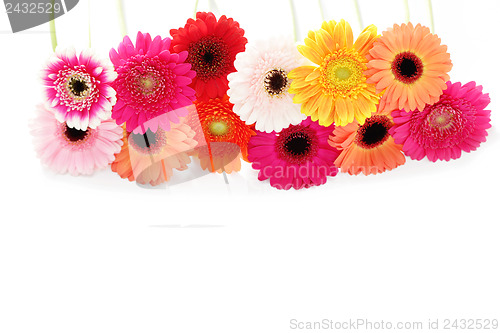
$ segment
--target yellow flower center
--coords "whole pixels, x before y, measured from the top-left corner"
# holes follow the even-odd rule
[[[225,122],[221,121],[213,121],[209,126],[209,130],[212,135],[218,136],[222,136],[228,133],[228,126]]]
[[[335,75],[338,80],[345,80],[350,78],[352,73],[352,71],[347,67],[341,67],[336,70]]]
[[[146,75],[138,78],[137,81],[137,87],[140,92],[145,95],[153,94],[157,86],[157,80],[153,75],[149,74]]]
[[[320,68],[320,82],[323,88],[325,94],[336,97],[353,97],[357,95],[359,91],[366,87],[365,80],[363,73],[366,68],[366,60],[359,56],[359,54],[354,50],[341,49],[326,56]]]

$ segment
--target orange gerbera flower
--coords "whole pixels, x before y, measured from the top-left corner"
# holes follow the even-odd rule
[[[402,145],[395,144],[394,140],[389,133],[389,129],[394,125],[390,113],[378,111],[373,115],[366,119],[362,126],[357,121],[342,127],[336,127],[329,139],[329,144],[342,152],[335,161],[335,165],[340,168],[342,172],[346,172],[352,175],[356,175],[363,172],[365,175],[381,173],[387,170],[391,170],[405,163],[405,159],[402,149]]]
[[[128,132],[124,129],[124,143],[120,152],[116,156],[115,160],[111,165],[111,169],[123,178],[128,178],[129,181],[136,181],[141,184],[150,184],[154,186],[170,180],[173,173],[173,169],[182,170],[187,169],[187,165],[192,161],[187,153],[195,147],[197,143],[194,139],[195,133],[189,126],[181,122],[180,124],[173,124],[169,132],[159,128],[155,134],[148,129],[145,134],[135,134]]]
[[[392,28],[384,32],[382,36],[374,43],[373,48],[369,51],[366,75],[369,75],[367,82],[376,84],[377,93],[386,90],[380,101],[380,108],[386,110],[404,109],[411,112],[416,109],[423,110],[426,104],[435,104],[439,99],[443,91],[447,88],[446,83],[449,79],[448,73],[451,69],[452,65],[446,45],[441,45],[441,41],[437,35],[431,34],[429,28],[417,24],[415,27],[410,23],[399,26],[395,24]]]
[[[377,30],[375,26],[371,25],[366,28],[354,43],[351,27],[346,21],[342,20],[338,23],[334,21],[323,22],[320,30],[309,32],[304,45],[298,46],[299,52],[318,66],[301,66],[289,72],[288,77],[293,80],[290,87],[289,92],[296,95],[293,100],[296,103],[302,103],[301,112],[309,116],[323,126],[330,126],[334,121],[337,126],[344,126],[356,119],[361,123],[375,111],[380,96],[375,92],[375,85],[367,83],[364,73],[366,69],[366,56],[377,37]]]
[[[241,167],[240,157],[247,161],[248,154],[247,149],[249,138],[256,133],[247,125],[232,111],[233,105],[229,101],[228,95],[222,98],[212,99],[205,101],[195,101],[196,110],[190,110],[189,123],[196,133],[195,140],[199,142],[206,142],[208,145],[200,145],[194,150],[200,161],[201,167],[205,170],[230,173],[233,171],[239,171]]]

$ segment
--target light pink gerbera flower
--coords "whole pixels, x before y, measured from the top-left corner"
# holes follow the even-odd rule
[[[455,83],[447,82],[447,88],[441,96],[438,102],[432,105],[426,105],[423,111],[406,112],[402,110],[392,111],[395,125],[389,130],[397,144],[403,144],[404,153],[414,159],[420,160],[427,156],[430,161],[457,159],[461,156],[462,151],[468,152],[476,150],[482,142],[486,141],[487,129],[491,127],[490,120],[490,111],[484,109],[490,102],[489,94],[482,94],[482,86],[476,86],[476,82],[470,82],[462,86],[460,82]]]
[[[55,55],[49,61],[46,68],[42,72],[42,79],[45,86],[45,92],[47,99],[47,106],[55,109],[55,116],[59,122],[65,122],[70,127],[79,130],[85,130],[89,127],[94,129],[104,120],[110,118],[112,106],[116,103],[116,91],[110,86],[116,77],[116,73],[110,64],[101,61],[89,50],[85,50],[78,55],[74,49],[57,49]]]
[[[138,32],[135,47],[129,37],[125,36],[117,51],[112,48],[109,55],[116,69],[118,76],[113,85],[117,92],[117,102],[112,112],[112,117],[120,124],[126,123],[126,131],[143,134],[148,128],[144,128],[143,124],[148,123],[149,130],[156,132],[159,125],[164,130],[168,131],[171,123],[179,123],[179,117],[187,117],[187,111],[184,107],[192,104],[195,98],[195,91],[188,86],[195,76],[195,72],[191,69],[191,64],[185,62],[188,55],[186,51],[175,53],[169,51],[171,38],[162,39],[159,35],[153,41],[150,35]]]
[[[104,120],[95,129],[89,128],[85,130],[80,130],[70,127],[65,123],[58,122],[54,116],[55,110],[39,105],[37,109],[37,116],[31,124],[31,133],[34,137],[35,149],[42,163],[58,173],[64,173],[68,172],[74,176],[82,174],[87,175],[92,174],[95,170],[104,168],[110,164],[115,158],[114,154],[118,153],[122,144],[123,131],[121,127],[117,126],[114,120]]]

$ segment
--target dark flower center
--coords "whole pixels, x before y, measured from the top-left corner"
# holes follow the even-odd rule
[[[281,159],[293,164],[300,164],[309,161],[316,153],[318,146],[318,140],[315,131],[308,127],[300,125],[291,126],[283,130],[279,135],[276,142],[276,149]]]
[[[389,137],[389,130],[393,124],[389,117],[385,116],[375,115],[366,120],[364,125],[360,126],[357,132],[356,139],[356,143],[363,148],[368,149],[374,148],[380,145],[386,141]]]
[[[144,134],[130,133],[128,139],[129,144],[137,151],[146,154],[155,154],[159,152],[166,145],[166,141],[165,132],[160,128],[158,128],[157,133],[153,132],[148,128]]]
[[[411,52],[404,52],[397,55],[392,63],[391,69],[397,80],[404,83],[409,84],[413,83],[421,77],[423,73],[423,64],[420,58]]]
[[[214,36],[205,36],[198,41],[191,43],[188,48],[188,55],[187,62],[191,63],[193,69],[196,73],[197,77],[205,81],[225,75],[229,64],[229,51],[227,46],[221,38]]]
[[[149,129],[147,129],[147,131],[143,134],[137,134],[131,133],[129,138],[138,148],[143,149],[149,148],[157,143],[157,135],[154,133]]]
[[[211,64],[214,60],[214,54],[213,54],[210,52],[206,52],[206,53],[202,55],[203,59],[203,61],[207,64]]]
[[[71,91],[74,95],[79,97],[83,95],[83,94],[88,88],[87,84],[85,82],[78,78],[71,78],[70,82],[69,83],[69,87]]]
[[[288,86],[288,81],[287,74],[284,70],[280,69],[272,69],[265,74],[264,83],[264,87],[267,93],[272,96],[279,95],[284,92],[285,92]]]
[[[69,141],[72,142],[78,142],[84,140],[87,136],[89,131],[88,129],[84,131],[73,128],[71,128],[66,125],[66,130],[65,128],[64,134]]]
[[[311,148],[311,144],[310,139],[306,136],[302,134],[296,134],[298,135],[292,137],[287,141],[285,143],[284,147],[286,151],[290,154],[297,156],[301,156],[307,154]]]

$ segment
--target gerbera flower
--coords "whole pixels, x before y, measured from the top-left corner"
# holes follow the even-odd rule
[[[123,178],[143,184],[150,184],[154,186],[170,180],[173,174],[173,169],[181,170],[185,170],[191,161],[188,152],[198,144],[194,139],[195,133],[189,126],[183,123],[182,118],[181,123],[172,125],[169,131],[158,128],[155,133],[148,129],[144,134],[136,134],[128,132],[124,129],[124,144],[120,152],[116,156],[116,160],[111,164],[111,169]]]
[[[314,121],[319,120],[319,125],[328,126],[334,122],[340,126],[346,125],[356,119],[361,122],[375,112],[379,97],[375,92],[375,85],[367,83],[364,74],[366,67],[366,56],[377,36],[376,26],[371,25],[366,28],[354,43],[352,30],[349,24],[342,19],[339,23],[332,21],[323,23],[320,30],[310,31],[304,45],[298,45],[299,52],[318,66],[301,66],[291,71],[287,77],[294,79],[288,92],[295,94],[293,101],[298,104],[302,103],[301,111]]]
[[[37,115],[31,125],[31,133],[34,137],[35,149],[42,163],[58,173],[64,173],[68,172],[72,175],[76,176],[81,174],[86,175],[92,174],[95,170],[104,168],[110,164],[114,159],[114,154],[120,151],[120,147],[122,144],[122,130],[114,121],[110,119],[102,121],[95,129],[89,127],[85,130],[81,130],[68,126],[67,123],[60,123],[55,117],[56,110],[39,105],[37,108]]]
[[[194,99],[194,90],[188,87],[195,75],[190,64],[185,63],[187,52],[173,53],[169,52],[171,38],[162,39],[159,35],[153,41],[150,35],[138,32],[135,47],[129,37],[125,36],[117,51],[111,48],[110,57],[119,75],[113,85],[117,92],[117,102],[112,112],[112,117],[120,124],[126,123],[126,131],[144,134],[142,126],[147,121],[151,131],[156,132],[158,126],[168,132],[171,123],[179,123],[179,117],[187,116],[187,111],[184,107],[190,105]],[[163,113],[167,116],[160,117]]]
[[[264,41],[260,41],[250,46],[243,52],[237,55],[235,65],[237,71],[228,75],[229,85],[228,96],[234,105],[233,110],[247,124],[255,124],[256,130],[269,132],[274,131],[278,132],[291,124],[296,125],[307,117],[300,112],[300,105],[294,104],[292,100],[293,96],[287,92],[291,82],[286,75],[293,69],[304,64],[304,60],[298,52],[294,42],[285,38],[275,38]]]
[[[205,101],[209,99],[222,98],[226,93],[228,89],[228,84],[227,75],[235,71],[234,62],[237,53],[244,51],[247,40],[244,36],[244,30],[240,28],[238,22],[223,15],[217,20],[213,13],[198,12],[196,15],[196,20],[189,19],[183,28],[169,30],[172,37],[172,49],[176,52],[188,51],[189,55],[187,61],[196,73],[196,77],[193,81],[191,86],[196,90],[196,96],[198,100]]]
[[[402,146],[395,143],[389,132],[390,128],[394,125],[393,121],[389,114],[379,110],[373,115],[365,120],[364,124],[360,125],[357,121],[342,127],[336,127],[329,139],[329,144],[342,152],[335,161],[335,165],[340,168],[342,172],[346,172],[352,175],[356,175],[362,173],[366,175],[381,173],[387,170],[391,170],[405,163],[405,158],[402,152]]]
[[[423,109],[425,105],[437,102],[449,79],[448,73],[452,67],[450,56],[445,45],[441,45],[441,41],[437,35],[431,34],[429,29],[418,24],[414,27],[411,23],[400,25],[395,24],[394,27],[384,32],[381,38],[376,41],[369,53],[368,59],[367,82],[376,84],[377,92],[385,91],[380,101],[380,107],[385,110],[404,109],[408,110]]]
[[[214,99],[203,102],[199,101],[195,102],[196,110],[191,111],[188,124],[196,131],[195,141],[207,144],[199,146],[196,150],[197,154],[200,159],[202,168],[206,169],[210,166],[209,170],[213,172],[215,170],[219,172],[225,171],[227,172],[239,170],[240,163],[235,161],[241,157],[246,161],[248,155],[247,148],[248,142],[251,136],[256,133],[247,125],[232,111],[233,105],[229,101],[228,97],[225,96],[221,99]],[[232,169],[229,164],[234,161]]]
[[[287,190],[291,188],[300,189],[324,184],[329,176],[335,176],[339,171],[333,164],[340,152],[328,145],[328,136],[336,126],[324,127],[308,118],[297,125],[292,125],[278,133],[270,133],[258,132],[256,136],[251,138],[249,144],[249,159],[253,168],[259,170],[258,179],[262,181],[268,179],[273,187]]]
[[[64,122],[71,128],[84,131],[89,127],[95,129],[103,120],[110,118],[112,106],[116,103],[116,91],[110,86],[116,77],[116,73],[110,64],[97,59],[95,55],[89,50],[85,50],[78,55],[74,49],[58,49],[55,54],[48,62],[47,66],[42,72],[42,79],[45,86],[45,94],[47,98],[47,107],[55,108],[55,116],[59,122]]]
[[[487,129],[491,127],[490,120],[490,111],[484,109],[490,102],[489,95],[482,93],[482,86],[476,86],[476,82],[470,82],[462,86],[460,82],[455,83],[447,82],[447,87],[441,96],[438,102],[432,105],[427,105],[422,112],[406,112],[402,110],[397,110],[392,113],[396,125],[391,129],[391,133],[397,143],[403,144],[404,153],[414,159],[421,160],[426,156],[431,161],[456,159],[461,156],[462,151],[468,152],[476,150],[482,142],[486,141]]]

